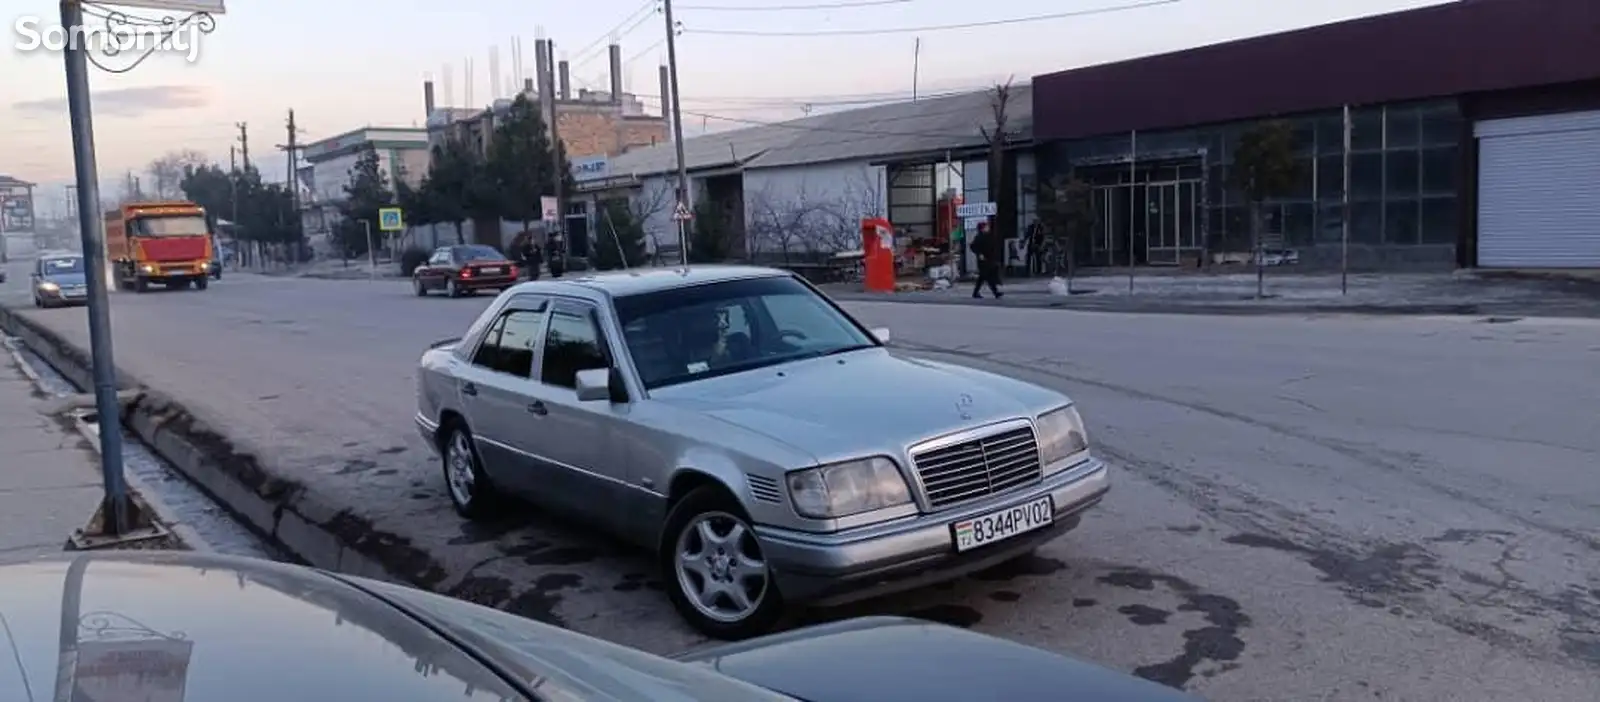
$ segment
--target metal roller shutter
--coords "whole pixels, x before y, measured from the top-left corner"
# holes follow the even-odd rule
[[[1478,224],[1478,265],[1487,268],[1600,268],[1600,111],[1481,121],[1474,126],[1479,142]]]

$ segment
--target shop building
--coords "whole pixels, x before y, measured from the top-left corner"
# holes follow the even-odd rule
[[[302,197],[301,203],[303,230],[315,240],[329,235],[341,219],[339,208],[347,199],[346,188],[350,183],[352,170],[361,158],[370,153],[377,154],[379,170],[392,189],[394,183],[403,182],[414,188],[419,186],[428,169],[429,155],[427,130],[419,128],[398,128],[366,127],[307,144],[299,150],[303,163],[297,171]]]
[[[1453,3],[1034,77],[1032,109],[1038,181],[1075,177],[1091,185],[1098,221],[1093,235],[1077,242],[1078,261],[1106,265],[1186,265],[1235,259],[1253,249],[1244,196],[1227,184],[1239,135],[1264,119],[1282,119],[1292,126],[1303,178],[1293,194],[1266,203],[1264,241],[1295,251],[1302,266],[1338,265],[1344,247],[1345,107],[1350,107],[1349,249],[1352,265],[1523,268],[1600,268],[1600,4],[1590,0],[1465,0]]]
[[[722,212],[734,233],[734,256],[771,263],[802,263],[860,247],[859,221],[866,216],[888,216],[901,234],[896,244],[911,262],[917,250],[946,248],[960,222],[954,218],[954,205],[963,197],[968,201],[997,200],[1002,229],[1016,231],[1032,211],[1032,196],[1023,196],[1017,173],[1031,170],[1029,86],[1014,86],[1008,104],[1007,184],[991,193],[987,185],[987,140],[983,133],[993,128],[993,92],[981,91],[854,109],[705,135],[684,140],[689,202]],[[629,151],[579,175],[579,197],[597,202],[626,197],[642,219],[653,248],[676,250],[678,228],[673,218],[676,157],[672,144]]]

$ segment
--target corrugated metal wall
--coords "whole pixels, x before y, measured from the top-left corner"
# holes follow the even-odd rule
[[[1545,115],[1481,121],[1474,126],[1479,142],[1478,225],[1478,265],[1488,268],[1600,268],[1600,111]]]

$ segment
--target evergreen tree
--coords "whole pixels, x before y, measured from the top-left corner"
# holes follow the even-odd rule
[[[363,153],[349,172],[349,181],[344,188],[346,200],[338,206],[342,219],[338,226],[338,242],[345,256],[356,257],[366,255],[369,247],[369,237],[377,237],[379,209],[394,206],[395,198],[386,175],[380,166],[379,156],[375,150],[370,149]]]

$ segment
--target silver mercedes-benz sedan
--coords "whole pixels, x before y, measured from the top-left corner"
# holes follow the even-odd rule
[[[1067,397],[1049,389],[971,368],[896,355],[887,348],[888,330],[869,330],[804,281],[786,272],[755,267],[698,267],[609,273],[524,283],[502,293],[459,339],[438,343],[420,358],[416,424],[440,457],[451,500],[466,518],[482,517],[518,497],[622,536],[657,552],[666,589],[680,614],[706,635],[733,640],[768,631],[789,604],[832,604],[950,579],[1023,555],[1078,524],[1080,512],[1096,504],[1110,488],[1106,467],[1091,455],[1080,415]]]

